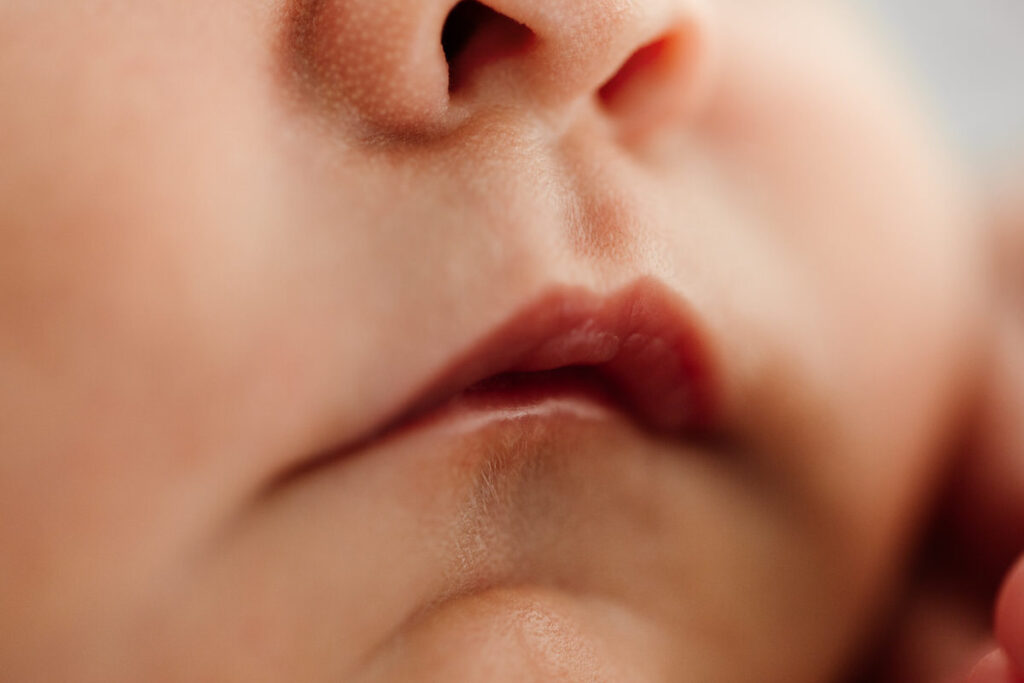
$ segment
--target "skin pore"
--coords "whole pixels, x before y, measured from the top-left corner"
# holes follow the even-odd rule
[[[848,665],[892,585],[943,468],[975,358],[981,258],[956,176],[853,18],[837,3],[804,0],[496,0],[477,13],[458,49],[441,41],[454,0],[0,0],[0,91],[14,94],[0,111],[0,668],[18,681],[765,680],[795,683],[831,680]],[[619,410],[593,419],[562,414],[492,422],[474,430],[412,429],[393,438],[366,439],[460,353],[554,290],[609,297],[640,282],[656,282],[709,342],[722,401],[713,434],[657,434]]]

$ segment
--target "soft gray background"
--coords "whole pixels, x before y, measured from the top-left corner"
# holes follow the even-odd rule
[[[966,154],[981,170],[988,170],[1024,158],[1024,0],[858,0],[880,19],[910,63],[915,73],[921,76],[931,98],[938,106],[950,133]]]

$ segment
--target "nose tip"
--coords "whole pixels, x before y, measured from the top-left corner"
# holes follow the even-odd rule
[[[290,22],[289,50],[304,89],[331,112],[357,121],[378,135],[423,136],[441,134],[482,109],[498,106],[550,118],[563,117],[580,103],[592,102],[627,129],[652,124],[687,107],[704,81],[712,52],[710,22],[703,0],[414,0],[303,0]]]

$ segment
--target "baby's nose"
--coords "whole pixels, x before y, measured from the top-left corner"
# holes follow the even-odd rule
[[[334,114],[365,126],[371,136],[426,137],[442,134],[486,109],[520,112],[560,126],[582,106],[595,106],[627,130],[653,126],[688,110],[706,85],[714,50],[706,0],[395,0],[301,0],[290,23],[288,49],[305,92]]]

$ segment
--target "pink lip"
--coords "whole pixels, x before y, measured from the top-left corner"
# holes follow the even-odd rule
[[[586,372],[611,390],[617,400],[641,423],[655,430],[671,432],[702,432],[710,430],[715,423],[716,399],[714,363],[702,332],[681,300],[655,280],[643,279],[607,297],[582,289],[557,289],[546,294],[446,364],[445,369],[394,418],[375,431],[370,441],[384,437],[432,412],[453,399],[493,388],[493,380],[514,376],[517,387],[524,381],[523,373],[538,373],[573,368],[587,368]],[[558,390],[549,375],[538,375],[538,384],[530,391],[534,398],[547,387]]]

